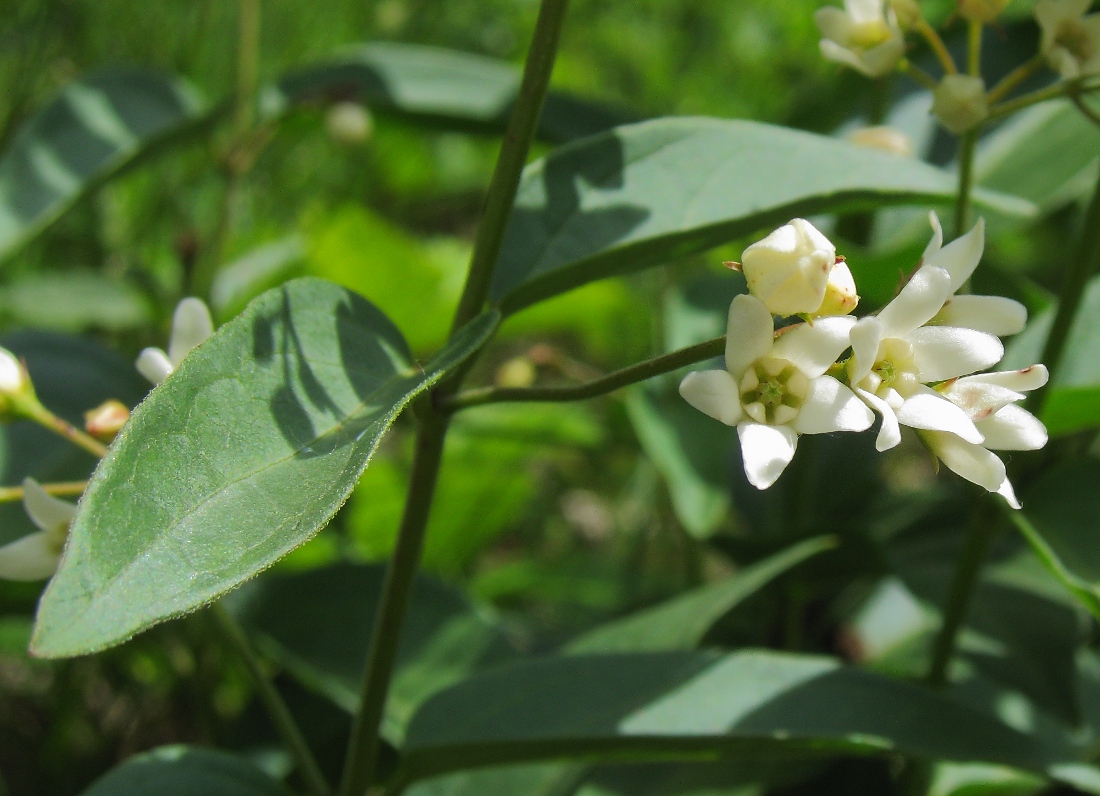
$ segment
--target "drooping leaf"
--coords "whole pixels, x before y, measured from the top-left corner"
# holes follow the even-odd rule
[[[375,42],[350,48],[330,63],[309,67],[284,78],[261,93],[261,107],[268,116],[281,115],[290,105],[359,98],[371,108],[424,123],[481,132],[498,132],[504,129],[519,87],[520,74],[511,64],[482,56],[443,48],[387,42]],[[538,137],[551,142],[563,142],[601,132],[628,120],[624,113],[558,92],[549,92],[539,123]]]
[[[299,573],[273,573],[253,581],[231,597],[230,605],[247,629],[256,634],[262,647],[311,690],[316,690],[352,714],[359,708],[359,691],[386,569],[384,565],[339,564]],[[383,726],[388,741],[399,743],[408,718],[425,698],[482,667],[513,657],[517,653],[490,610],[471,603],[456,591],[431,578],[420,577],[414,585]]]
[[[41,602],[33,645],[38,655],[53,657],[81,654],[114,644],[155,623],[204,605],[268,566],[319,531],[348,497],[384,433],[402,408],[480,346],[498,321],[492,313],[477,319],[421,370],[413,363],[400,333],[375,307],[349,291],[318,279],[301,279],[267,292],[201,346],[141,405],[97,471],[74,523],[63,559]]]
[[[666,118],[627,126],[563,147],[527,168],[521,183],[492,286],[492,297],[507,313],[594,280],[656,265],[675,257],[705,250],[745,234],[785,222],[793,216],[904,204],[918,204],[949,200],[956,189],[954,177],[930,165],[813,134],[754,122],[696,118]],[[981,193],[975,200],[1012,213],[1031,213],[1031,204],[1002,194]]]
[[[0,260],[45,228],[88,191],[174,136],[183,136],[211,120],[191,88],[179,80],[144,69],[113,69],[70,83],[58,97],[25,123],[0,159]]]
[[[83,413],[113,397],[132,407],[142,400],[150,386],[137,372],[132,364],[92,340],[49,332],[17,332],[0,337],[0,344],[25,361],[39,399],[52,411],[78,427],[83,426]],[[59,436],[29,421],[0,425],[0,483],[6,486],[19,485],[27,475],[42,481],[71,481],[87,479],[96,463],[92,456]],[[0,545],[36,530],[20,503],[0,504]]]
[[[700,645],[713,625],[745,599],[785,572],[811,557],[835,546],[835,540],[828,537],[807,540],[734,574],[723,581],[700,588],[669,601],[592,630],[568,644],[565,649],[569,654],[584,654],[602,652],[650,652],[691,649]]]
[[[246,761],[236,756],[213,750],[182,746],[167,746],[132,758],[108,773],[82,792],[82,796],[147,796],[154,793],[160,796],[289,796],[291,792]]]
[[[610,754],[622,759],[651,760],[827,751],[861,754],[895,751],[933,760],[997,763],[1043,773],[1053,764],[1038,742],[981,713],[928,690],[840,664],[835,659],[755,651],[726,654],[696,652],[546,658],[502,666],[437,694],[424,704],[410,723],[403,755],[404,773],[413,779],[466,766]]]

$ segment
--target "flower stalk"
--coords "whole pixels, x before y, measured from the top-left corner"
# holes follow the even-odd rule
[[[33,400],[20,407],[20,414],[24,417],[31,420],[61,436],[98,458],[103,458],[106,454],[108,449],[103,443],[54,414],[36,400]]]
[[[76,481],[74,482],[61,482],[41,484],[41,489],[49,495],[63,497],[81,496],[88,486],[88,481]],[[21,486],[14,486],[10,487],[0,487],[0,504],[14,502],[23,500],[25,493],[25,488]]]

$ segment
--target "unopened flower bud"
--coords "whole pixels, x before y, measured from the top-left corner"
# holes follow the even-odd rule
[[[112,442],[129,418],[130,414],[129,408],[118,400],[110,399],[94,409],[85,412],[85,430],[94,437],[104,442]]]
[[[831,270],[825,291],[824,300],[813,316],[818,317],[848,315],[856,308],[859,298],[854,280],[849,268],[843,259],[838,259]]]
[[[31,381],[24,365],[8,350],[0,348],[0,420],[8,420],[21,415],[20,407],[29,400],[37,402]]]
[[[981,77],[958,74],[946,75],[933,92],[933,101],[932,112],[946,129],[957,135],[972,129],[988,116],[989,111],[984,82]]]
[[[903,157],[912,157],[914,153],[914,146],[912,141],[904,132],[888,126],[874,126],[855,130],[846,136],[847,140],[858,145],[883,151]]]
[[[904,30],[910,29],[918,24],[922,18],[922,14],[918,0],[889,0],[889,5],[895,16],[900,27]]]
[[[369,140],[373,131],[373,119],[367,108],[360,103],[349,101],[342,101],[334,104],[328,109],[325,119],[325,125],[329,135],[336,142],[343,145],[357,145],[362,144]]]
[[[994,21],[1006,8],[1011,0],[958,0],[958,12],[961,17],[970,21],[986,24]]]
[[[521,356],[507,361],[496,372],[495,378],[496,386],[514,388],[524,388],[529,387],[535,382],[537,375],[534,364],[529,358]]]
[[[830,274],[836,262],[836,251],[832,243],[805,219],[795,219],[749,247],[742,254],[742,268],[750,293],[760,299],[771,313],[782,316],[816,313],[822,304]]]
[[[1037,0],[1034,11],[1041,33],[1040,50],[1052,67],[1068,80],[1087,75],[1100,74],[1100,14],[1086,14],[1091,4],[1090,0]]]

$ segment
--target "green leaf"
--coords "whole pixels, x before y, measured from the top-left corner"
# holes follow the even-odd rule
[[[1035,775],[1005,767],[980,764],[949,764],[937,764],[928,795],[933,796],[1030,796],[1046,789],[1048,783]]]
[[[218,318],[228,319],[238,314],[246,304],[265,290],[274,287],[296,273],[306,253],[305,243],[299,234],[292,235],[258,246],[237,259],[221,267],[216,275],[211,288],[210,306]]]
[[[183,135],[210,120],[191,88],[181,81],[145,69],[114,69],[70,83],[60,96],[27,121],[17,133],[10,148],[0,158],[0,260],[48,226],[87,192],[173,137]]]
[[[25,360],[38,396],[47,407],[77,427],[83,426],[83,413],[113,397],[132,407],[144,398],[150,386],[137,372],[132,363],[91,340],[47,332],[18,332],[0,337],[0,344]],[[29,421],[0,425],[0,484],[18,486],[27,475],[42,481],[86,480],[97,461],[87,453],[56,434]],[[0,545],[37,530],[27,517],[21,503],[0,504]]]
[[[155,793],[160,796],[290,796],[289,791],[255,767],[241,758],[218,751],[184,746],[166,746],[132,758],[108,773],[82,792],[82,796],[148,796]]]
[[[359,707],[359,692],[386,569],[383,565],[340,564],[299,573],[271,573],[252,582],[233,595],[229,605],[249,631],[257,635],[262,648],[285,666],[307,687],[322,694],[353,715]],[[517,653],[491,610],[471,603],[458,592],[433,579],[420,576],[414,585],[383,725],[385,737],[394,744],[400,742],[405,725],[417,706],[433,693],[460,680],[479,668],[511,658]]]
[[[667,118],[626,126],[564,147],[528,167],[523,176],[490,293],[507,313],[594,280],[653,266],[789,220],[793,216],[906,204],[950,201],[956,189],[955,177],[932,166],[822,136],[754,122],[696,118]],[[1033,208],[1027,201],[982,191],[975,200],[1010,213],[1030,213]]]
[[[377,309],[350,291],[317,279],[300,279],[265,294],[203,344],[138,408],[96,473],[75,519],[59,570],[42,597],[34,640],[35,653],[49,658],[83,654],[115,644],[156,623],[204,605],[264,569],[318,532],[347,498],[385,432],[402,408],[482,345],[498,321],[493,313],[477,318],[421,370],[411,360],[401,334]]]
[[[748,651],[729,654],[694,652],[547,658],[502,666],[437,694],[422,706],[410,724],[403,754],[404,773],[413,779],[464,767],[570,757],[614,756],[626,760],[662,760],[805,753],[811,750],[857,754],[899,752],[927,759],[1002,764],[1042,773],[1052,764],[1038,742],[981,713],[928,690],[843,665],[827,657]]]
[[[590,631],[567,645],[565,651],[571,654],[583,654],[601,652],[650,652],[692,649],[702,644],[709,630],[735,607],[779,576],[811,557],[835,546],[836,540],[829,536],[804,541],[736,573],[722,581],[693,591],[661,604]]]
[[[373,110],[391,113],[418,122],[475,132],[503,132],[518,90],[520,78],[518,70],[507,62],[455,50],[390,42],[375,42],[348,49],[332,62],[308,68],[288,76],[261,92],[261,111],[268,116],[282,115],[290,105],[331,101],[359,97]],[[538,137],[551,142],[563,142],[601,132],[629,120],[625,113],[556,92],[549,93],[539,122]]]
[[[91,270],[80,269],[61,272],[44,272],[18,279],[6,287],[0,301],[0,308],[18,325],[72,332],[99,329],[115,332],[133,329],[149,323],[152,318],[150,301],[134,284]]]

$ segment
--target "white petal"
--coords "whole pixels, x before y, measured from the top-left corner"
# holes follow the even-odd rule
[[[815,11],[814,20],[822,36],[826,39],[842,45],[849,43],[852,24],[852,20],[844,11],[835,7],[826,7]]]
[[[992,492],[999,491],[1006,478],[1004,463],[997,456],[982,446],[968,442],[953,434],[933,431],[924,431],[920,434],[930,448],[948,468],[964,478]]]
[[[788,360],[809,377],[813,378],[822,375],[834,364],[839,356],[850,344],[849,334],[857,320],[848,316],[835,316],[816,320],[812,324],[802,324],[783,332],[776,340],[772,349],[771,356]]]
[[[976,372],[989,367],[1000,361],[1004,353],[1003,345],[998,338],[983,332],[952,327],[923,327],[914,331],[905,338],[913,345],[913,356],[922,382],[937,382]]]
[[[955,292],[969,279],[979,262],[984,250],[984,236],[985,226],[984,219],[979,219],[970,232],[958,238],[932,255],[924,262],[924,266],[941,267],[951,275],[951,292]]]
[[[891,449],[899,444],[901,440],[900,428],[897,417],[893,409],[883,400],[864,390],[855,389],[855,393],[864,401],[880,414],[882,421],[879,433],[876,439],[876,449],[880,452]]]
[[[856,23],[863,23],[879,21],[883,19],[883,0],[844,0],[845,9],[852,20]]]
[[[1000,337],[1017,334],[1026,326],[1027,310],[1020,302],[1001,296],[959,295],[949,298],[943,308],[933,319],[933,323],[939,325],[961,327],[985,332]]]
[[[901,337],[923,325],[938,313],[952,292],[950,275],[943,269],[925,265],[920,268],[899,294],[877,316],[883,327],[883,337]]]
[[[1054,30],[1063,22],[1079,19],[1087,12],[1093,0],[1038,0],[1035,5],[1034,11],[1037,21],[1042,28]]]
[[[168,352],[169,360],[177,367],[191,350],[213,334],[213,324],[209,311],[204,302],[198,298],[188,297],[180,301],[174,313]]]
[[[942,248],[944,236],[941,224],[935,211],[930,211],[929,216],[929,220],[933,230],[933,236],[922,255],[921,264],[925,263],[931,257],[937,253]]]
[[[1043,386],[1047,383],[1049,376],[1048,368],[1041,364],[1037,364],[1020,370],[985,373],[963,377],[957,380],[954,384],[987,384],[1000,386],[1018,392],[1027,392]]]
[[[155,385],[161,383],[174,370],[173,366],[166,353],[158,348],[146,348],[140,353],[136,363],[137,370],[147,379]]]
[[[742,412],[737,383],[726,370],[709,370],[689,373],[680,384],[679,391],[681,395],[689,404],[715,419],[727,425],[734,426],[741,418]]]
[[[984,439],[981,433],[963,410],[933,390],[921,387],[921,390],[908,398],[897,412],[898,421],[904,425],[919,429],[947,432],[955,434],[971,443],[981,443]]]
[[[874,365],[883,336],[882,325],[876,317],[866,317],[858,321],[852,328],[850,332],[850,337],[853,353],[849,368],[849,376],[851,384],[856,384],[863,380],[870,372]]]
[[[738,295],[733,299],[728,313],[727,336],[725,352],[726,369],[737,378],[756,360],[767,354],[772,348],[774,332],[774,323],[771,314],[762,301],[752,295]]]
[[[737,428],[740,441],[745,472],[750,483],[758,489],[766,489],[775,482],[792,459],[797,446],[797,434],[789,426],[773,426],[750,422],[741,422]]]
[[[882,43],[863,52],[861,58],[866,67],[866,72],[874,77],[880,77],[893,71],[904,53],[905,47],[903,38],[896,31],[894,36]]]
[[[37,527],[46,532],[54,532],[60,529],[66,529],[76,514],[77,508],[74,504],[61,500],[47,493],[38,482],[31,478],[24,478],[22,485],[24,490],[23,505],[28,515]],[[63,533],[60,538],[64,538]]]
[[[870,69],[855,53],[842,47],[829,39],[822,39],[819,43],[819,47],[822,54],[826,59],[834,61],[850,67],[867,76],[873,76]]]
[[[1045,446],[1048,440],[1048,434],[1044,425],[1032,413],[1012,403],[979,423],[978,428],[985,437],[984,446],[993,450],[1037,450]]]
[[[793,424],[795,431],[809,434],[828,433],[838,431],[851,431],[856,432],[865,430],[873,424],[874,416],[866,404],[857,397],[849,388],[831,376],[822,376],[811,380],[809,392]]]
[[[0,548],[0,579],[20,581],[36,581],[48,578],[56,571],[59,553],[45,532],[36,532],[23,537]]]
[[[1018,510],[1022,507],[1016,496],[1013,488],[1009,480],[1006,476],[1002,483],[996,491],[1005,499],[1012,508]]]
[[[951,402],[962,409],[972,421],[977,422],[986,418],[1008,405],[1024,399],[1025,395],[1000,385],[977,381],[965,381],[959,379],[940,389],[940,393]]]

